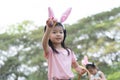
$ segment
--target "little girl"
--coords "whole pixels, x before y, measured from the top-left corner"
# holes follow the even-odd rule
[[[98,70],[94,63],[88,63],[87,65],[86,63],[86,68],[87,68],[91,75],[90,76],[90,80],[106,80],[104,73],[102,71]]]
[[[61,23],[56,21],[56,20],[53,19],[55,18],[49,18],[46,23],[45,30],[45,32],[42,40],[42,44],[44,51],[45,58],[47,59],[48,65],[48,80],[72,80],[74,76],[74,75],[71,69],[72,67],[81,75],[86,72],[87,69],[84,68],[77,63],[76,58],[76,57],[73,51],[65,46],[66,31],[64,27]]]

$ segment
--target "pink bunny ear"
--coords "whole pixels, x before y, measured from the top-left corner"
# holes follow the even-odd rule
[[[84,56],[84,59],[85,65],[88,64],[88,57],[86,56]]]
[[[54,18],[54,14],[52,9],[50,8],[52,7],[48,7],[48,11],[49,15],[50,18]]]
[[[84,56],[84,59],[82,61],[82,65],[84,65],[88,64],[88,57],[86,56]]]
[[[72,9],[73,8],[69,8],[64,12],[66,13],[62,13],[64,14],[61,16],[60,22],[64,22],[68,17]]]

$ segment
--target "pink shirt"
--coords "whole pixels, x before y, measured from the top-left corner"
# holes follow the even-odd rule
[[[49,53],[45,53],[45,56],[48,62],[48,80],[53,80],[53,78],[62,79],[66,79],[73,78],[74,77],[73,73],[71,69],[72,65],[73,64],[71,63],[76,61],[76,56],[75,58],[74,52],[72,52],[69,48],[70,55],[67,54],[69,53],[65,50],[57,50],[59,53],[58,54],[54,53],[52,49],[50,47],[49,49]]]

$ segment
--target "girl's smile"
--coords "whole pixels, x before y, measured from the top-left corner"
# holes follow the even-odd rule
[[[54,43],[61,43],[62,42],[64,37],[63,28],[60,26],[56,26],[52,31],[50,35],[50,40]]]

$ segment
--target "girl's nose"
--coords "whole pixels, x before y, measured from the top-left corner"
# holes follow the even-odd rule
[[[59,33],[57,33],[57,35],[62,35]]]

